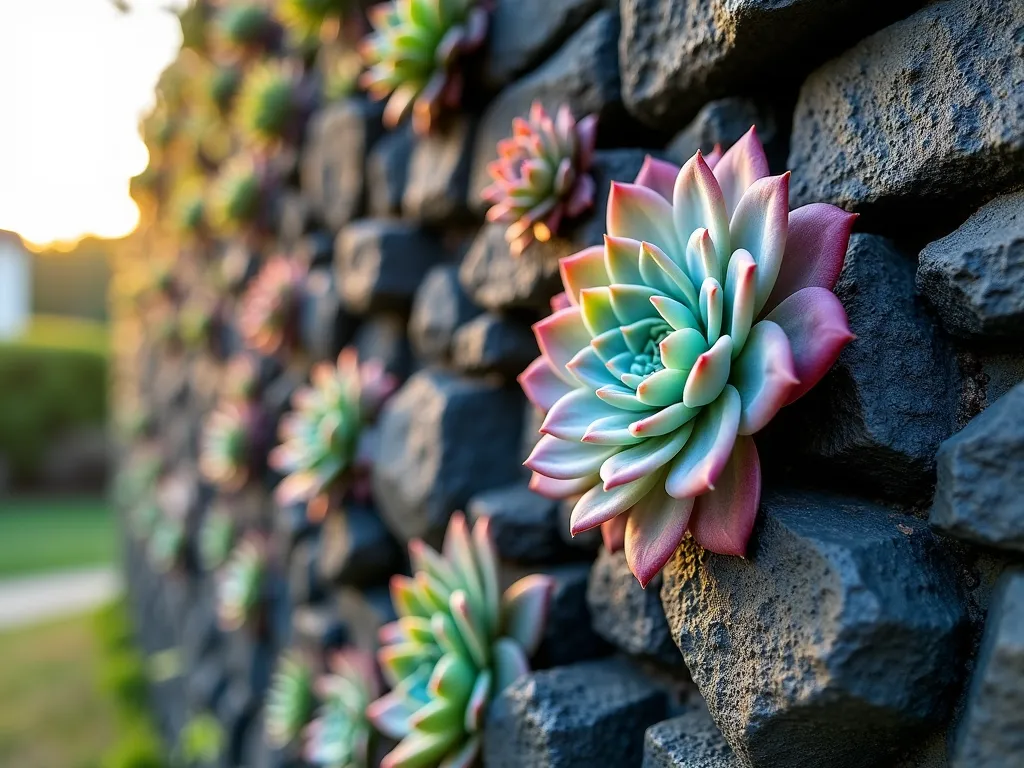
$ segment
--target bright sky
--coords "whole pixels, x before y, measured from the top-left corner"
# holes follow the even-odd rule
[[[162,9],[170,4],[181,8],[184,0],[131,0],[132,13],[120,14],[109,0],[0,0],[0,229],[11,229],[38,246],[57,240],[75,240],[87,234],[118,238],[130,232],[137,224],[138,210],[129,195],[129,178],[144,169],[148,157],[137,130],[139,116],[152,104],[154,87],[160,72],[173,58],[180,44],[180,28],[175,17]]]

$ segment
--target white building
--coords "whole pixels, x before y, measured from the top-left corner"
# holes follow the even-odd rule
[[[5,230],[0,230],[0,340],[8,339],[20,335],[28,325],[31,313],[31,267],[29,255],[18,235]]]

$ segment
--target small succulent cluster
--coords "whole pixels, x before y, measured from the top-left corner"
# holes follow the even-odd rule
[[[224,631],[234,631],[246,626],[251,626],[257,621],[263,601],[267,564],[266,542],[256,534],[249,534],[237,544],[218,573],[217,588],[217,607],[219,623]]]
[[[315,686],[317,696],[321,703],[315,717],[305,730],[303,754],[306,761],[317,768],[369,768],[373,729],[366,715],[367,706],[379,695],[379,684],[373,659],[355,650],[335,652],[328,661],[329,671],[318,679]]]
[[[540,102],[533,102],[528,119],[516,118],[513,122],[513,136],[498,143],[499,159],[488,166],[488,172],[494,183],[483,191],[483,199],[492,205],[487,215],[489,221],[510,224],[505,234],[514,255],[518,255],[535,240],[545,242],[557,233],[564,219],[578,216],[594,204],[595,182],[589,173],[596,141],[597,118],[592,115],[576,121],[568,106],[562,104],[553,121]]]
[[[292,62],[279,59],[272,59],[252,65],[247,73],[237,98],[236,113],[242,134],[255,146],[268,146],[283,140],[295,141],[301,134],[303,118],[310,108],[308,86],[304,84],[300,72]]]
[[[275,46],[280,38],[280,29],[265,3],[256,2],[252,0],[235,0],[224,5],[217,11],[213,21],[213,34],[215,46],[221,49],[223,54],[241,56],[254,56]]]
[[[297,338],[297,326],[303,285],[307,270],[305,265],[298,260],[277,255],[269,258],[250,284],[243,298],[238,317],[239,330],[247,347],[268,356],[274,355],[294,345]]]
[[[203,568],[212,572],[222,566],[230,555],[235,536],[235,522],[230,512],[221,506],[212,506],[206,514],[199,532],[198,547],[199,561]]]
[[[226,399],[238,402],[252,402],[258,397],[260,389],[260,375],[258,362],[253,355],[241,353],[230,358],[224,366],[220,390],[221,396]]]
[[[420,541],[411,542],[409,550],[415,577],[393,576],[390,594],[399,620],[382,628],[378,660],[391,691],[370,704],[367,716],[384,735],[401,741],[382,761],[382,768],[422,766],[470,767],[478,758],[485,713],[492,699],[529,668],[528,659],[542,639],[552,585],[550,576],[528,575],[501,594],[498,581],[497,558],[487,519],[480,520],[471,531],[461,513],[452,516],[441,555]]]
[[[147,550],[149,560],[157,572],[166,573],[178,566],[182,561],[187,540],[184,519],[177,515],[160,512],[156,519],[149,535]]]
[[[312,716],[315,705],[313,689],[313,675],[308,665],[291,654],[285,653],[280,657],[267,694],[264,720],[265,730],[269,743],[276,747],[284,747],[290,744],[297,738]]]
[[[223,490],[231,492],[240,490],[250,478],[251,471],[261,443],[261,426],[258,410],[245,402],[223,401],[206,418],[200,440],[199,455],[199,469],[204,479]]]
[[[376,415],[384,401],[396,388],[397,382],[377,360],[360,363],[355,349],[345,349],[340,355],[336,365],[324,362],[312,367],[310,386],[299,389],[292,398],[293,410],[280,419],[279,434],[282,443],[271,451],[268,461],[270,466],[285,476],[274,492],[278,503],[285,506],[306,501],[313,517],[322,519],[330,503],[330,493],[343,485],[360,459],[360,437],[365,427]]]
[[[265,205],[265,193],[268,180],[252,157],[242,154],[234,157],[222,165],[216,177],[211,183],[204,211],[207,223],[219,234],[233,234],[251,227],[260,219]]]
[[[784,406],[801,397],[827,372],[851,337],[843,307],[831,291],[841,271],[854,216],[828,204],[812,204],[789,212],[787,174],[770,177],[764,151],[753,129],[724,154],[696,155],[681,168],[649,158],[634,184],[613,184],[608,206],[606,243],[563,259],[564,307],[533,326],[542,354],[519,378],[530,400],[546,413],[541,438],[526,463],[534,472],[532,488],[555,499],[583,494],[570,515],[573,535],[600,525],[610,548],[624,548],[629,566],[643,586],[668,562],[687,530],[706,551],[743,556],[760,503],[760,463],[752,437]]]
[[[462,99],[463,76],[458,66],[460,59],[479,48],[486,38],[489,16],[480,0],[393,0],[373,7],[369,16],[375,32],[362,43],[362,54],[369,68],[361,78],[361,83],[374,99],[388,99],[384,114],[385,125],[395,127],[411,110],[414,129],[419,133],[429,132],[444,108],[456,108]]]
[[[352,0],[280,0],[276,7],[277,17],[295,44],[301,47],[309,46],[322,37],[328,37],[332,27],[336,27],[353,4]]]

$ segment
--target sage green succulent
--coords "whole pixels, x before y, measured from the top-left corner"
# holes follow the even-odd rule
[[[253,145],[266,147],[280,141],[298,140],[304,112],[308,110],[308,100],[301,78],[301,74],[291,62],[280,59],[272,59],[253,65],[246,74],[239,93],[235,110],[238,124],[242,133]]]
[[[295,654],[286,652],[280,657],[268,691],[264,716],[265,731],[269,743],[275,747],[282,748],[292,743],[309,722],[313,714],[315,703],[313,692],[313,674],[309,666]]]
[[[306,761],[317,768],[370,768],[370,751],[373,738],[373,728],[366,716],[366,708],[379,694],[379,683],[375,664],[372,658],[354,648],[332,653],[328,663],[329,671],[315,682],[315,691],[321,703],[314,720],[305,729],[303,755]]]
[[[219,234],[233,234],[255,223],[261,215],[263,207],[264,182],[253,158],[243,154],[229,159],[221,168],[210,186],[207,198],[206,215],[207,223]]]
[[[251,533],[238,543],[218,574],[217,589],[217,607],[219,623],[224,631],[233,631],[254,623],[262,606],[267,563],[266,544],[263,538]]]
[[[549,576],[537,574],[522,579],[500,593],[497,557],[486,517],[471,530],[460,512],[451,518],[441,555],[419,540],[410,543],[409,551],[415,577],[393,576],[390,594],[399,620],[382,628],[378,660],[391,692],[372,703],[366,713],[382,734],[401,741],[381,762],[381,768],[467,768],[479,758],[483,725],[490,701],[529,668],[528,658],[541,642],[553,582]]]
[[[205,570],[214,571],[225,563],[231,551],[235,536],[235,522],[231,513],[221,505],[215,505],[208,510],[199,532],[198,546],[200,563]]]

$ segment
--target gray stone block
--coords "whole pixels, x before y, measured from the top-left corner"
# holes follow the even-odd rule
[[[941,225],[944,210],[966,211],[1024,181],[1024,60],[1020,53],[1019,29],[1024,22],[1024,4],[999,0],[951,0],[935,3],[866,39],[815,71],[804,83],[795,109],[789,165],[794,171],[790,189],[793,206],[823,200],[866,214],[862,225],[883,219],[902,233],[913,215],[925,226]]]
[[[613,650],[593,629],[593,620],[587,600],[587,588],[590,564],[585,562],[577,562],[545,567],[541,570],[554,578],[548,618],[541,643],[532,661],[535,667],[542,668],[560,666],[607,655]]]
[[[673,640],[660,598],[661,576],[656,576],[646,589],[642,588],[628,568],[624,552],[610,553],[602,547],[590,571],[587,598],[594,629],[602,637],[621,651],[630,655],[650,658],[670,667],[684,668],[683,658]]]
[[[699,700],[690,704],[683,715],[650,726],[645,733],[643,768],[740,768],[741,764],[734,756],[731,749],[708,712],[703,702]]]
[[[413,223],[383,219],[366,219],[348,225],[338,235],[335,246],[336,283],[345,306],[357,315],[382,310],[407,310],[422,278],[439,257],[439,245]]]
[[[993,598],[963,717],[958,729],[952,768],[1001,768],[1024,764],[1024,573],[1018,569],[1004,575]]]
[[[368,213],[374,217],[397,216],[401,211],[401,206],[409,174],[409,167],[415,141],[411,123],[407,122],[395,130],[384,135],[374,146],[367,159]]]
[[[380,438],[373,470],[373,487],[382,518],[401,543],[417,536],[435,544],[441,540],[451,513],[463,507],[475,493],[512,482],[521,473],[517,459],[522,415],[522,396],[518,388],[504,387],[488,381],[464,379],[442,370],[429,369],[417,372],[385,406],[379,421]]]
[[[416,140],[410,159],[407,182],[402,199],[402,211],[406,217],[436,225],[457,223],[471,218],[467,197],[472,154],[476,127],[474,121],[468,117],[461,116],[444,121],[440,128]]]
[[[302,346],[314,360],[330,360],[336,358],[341,349],[350,341],[356,328],[356,319],[346,311],[334,285],[334,277],[331,271],[326,269],[318,269],[310,272],[299,311],[299,334]]]
[[[705,104],[690,123],[672,139],[665,151],[666,157],[681,166],[699,150],[705,155],[709,155],[718,144],[725,151],[754,126],[772,167],[781,170],[786,160],[788,126],[781,110],[769,103],[763,103],[749,98],[733,96],[716,100]]]
[[[667,705],[665,692],[647,680],[627,660],[607,659],[537,672],[521,677],[501,694],[491,705],[485,732],[483,755],[487,768],[593,768],[597,766],[638,766],[642,760],[644,730],[665,716]]]
[[[749,560],[704,553],[688,538],[663,573],[662,599],[673,635],[713,717],[742,765],[754,768],[787,765],[841,765],[853,768],[883,765],[910,740],[944,722],[962,670],[960,654],[968,628],[951,554],[921,521],[872,504],[826,495],[793,492],[765,494]]]
[[[966,428],[944,442],[938,452],[938,480],[930,522],[944,532],[974,543],[1024,552],[1024,384],[1019,384],[971,421]]]
[[[408,329],[410,343],[418,358],[425,362],[443,362],[449,359],[456,329],[473,318],[479,311],[468,298],[458,282],[458,267],[446,264],[434,266],[427,274],[414,297]]]
[[[457,329],[452,343],[452,362],[455,368],[466,374],[475,375],[496,374],[511,382],[539,355],[539,349],[529,323],[504,315],[488,312],[478,316]]]
[[[471,497],[466,509],[470,521],[475,522],[485,518],[490,521],[490,528],[499,556],[502,560],[523,563],[536,563],[551,562],[565,552],[565,546],[559,534],[558,502],[547,499],[531,491],[523,481],[514,484],[484,491]]]
[[[321,532],[321,550],[319,560],[319,573],[325,581],[359,587],[383,583],[402,566],[402,554],[393,538],[375,511],[365,507],[348,505],[342,511],[328,515],[323,524]]]
[[[406,330],[407,325],[405,315],[394,312],[374,314],[362,322],[356,332],[352,342],[359,354],[359,360],[379,360],[387,372],[403,380],[407,376],[412,365],[412,357]]]
[[[917,286],[935,308],[947,330],[952,334],[970,339],[987,340],[996,337],[1024,339],[1024,191],[997,198],[981,208],[953,233],[928,245],[921,251],[917,274]]]

